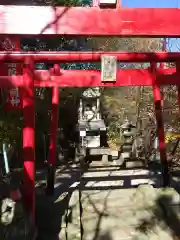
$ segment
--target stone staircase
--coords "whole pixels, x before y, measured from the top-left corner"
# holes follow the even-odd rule
[[[157,204],[158,194],[154,188],[149,185],[144,185],[147,189],[136,189],[117,190],[112,192],[111,190],[102,192],[97,191],[95,192],[83,192],[81,196],[81,203],[76,202],[76,207],[72,214],[71,223],[68,223],[67,228],[63,228],[61,232],[60,239],[65,239],[73,240],[77,239],[92,240],[99,239],[116,240],[134,239],[143,240],[162,240],[160,239],[170,240],[174,239],[172,229],[166,225],[166,221],[164,221],[164,215],[161,209]],[[74,205],[78,193],[74,193],[73,200],[70,204]],[[78,212],[78,208],[82,209],[81,218]],[[64,235],[68,236],[67,239]]]
[[[82,174],[81,180],[77,183],[70,198],[69,207],[64,215],[62,227],[59,237],[62,240],[68,239],[71,240],[98,240],[103,239],[111,240],[136,239],[149,240],[161,239],[172,240],[171,231],[168,229],[164,231],[156,218],[157,213],[156,208],[156,204],[157,194],[155,188],[148,184],[149,183],[155,186],[160,186],[160,177],[158,174],[154,174],[149,170],[145,169],[123,170],[118,167],[120,166],[103,166],[97,163],[95,163],[90,165],[89,169]],[[150,225],[153,223],[152,230],[149,226],[148,234],[142,230],[143,221]],[[129,185],[133,180],[137,183],[126,186],[127,181]],[[146,175],[147,179],[143,179]],[[145,181],[149,178],[149,182]],[[139,183],[138,180],[142,180]],[[132,178],[131,181],[128,179]]]
[[[41,218],[41,226],[38,227],[41,233],[38,239],[49,240],[104,240],[122,240],[126,239],[139,240],[171,240],[178,236],[180,217],[179,202],[179,195],[172,189],[161,189],[161,177],[160,173],[154,172],[150,169],[124,169],[120,166],[109,165],[103,166],[101,161],[97,161],[90,164],[90,166],[83,173],[80,166],[72,166],[68,168],[57,170],[55,199],[48,199],[43,196],[41,197],[43,202],[39,203],[42,209],[38,211]],[[44,203],[48,200],[49,204]]]

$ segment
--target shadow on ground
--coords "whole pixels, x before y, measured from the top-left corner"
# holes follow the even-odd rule
[[[79,181],[80,176],[80,172],[78,171],[74,171],[70,169],[69,173],[68,174],[68,178],[58,182],[55,189],[55,193],[53,197],[48,197],[44,195],[45,191],[45,184],[43,183],[38,186],[37,189],[36,204],[37,202],[36,209],[36,221],[38,229],[38,233],[39,233],[37,240],[50,240],[48,239],[55,240],[59,240],[59,234],[61,230],[62,225],[65,220],[63,217],[66,216],[69,204],[69,201],[71,197],[73,191],[70,187],[75,181]],[[68,168],[66,166],[65,169],[61,169],[58,174],[60,174],[58,175],[64,174],[64,170]],[[41,173],[40,178],[41,180],[43,177],[43,173]]]
[[[138,231],[144,233],[142,234],[146,234],[151,231],[158,225],[160,225],[162,229],[166,232],[168,228],[172,235],[172,239],[176,240],[180,239],[180,205],[174,204],[172,202],[172,198],[169,196],[160,196],[157,200],[155,205],[152,210],[152,217],[149,219],[142,219],[138,227],[137,228]]]
[[[99,211],[91,199],[90,194],[87,197],[92,205],[98,216],[96,220],[97,224],[94,230],[92,240],[99,240],[103,239],[111,240],[115,240],[112,236],[110,231],[102,233],[100,227],[103,218],[108,217],[107,208],[107,199],[109,194],[114,190],[125,189],[138,186],[132,186],[131,183],[133,179],[139,179],[152,177],[158,173],[157,168],[151,170],[150,175],[133,175],[135,176],[125,174],[121,176],[112,174],[120,170],[120,166],[109,165],[111,166],[103,166],[102,165],[91,166],[87,171],[90,176],[81,176],[82,173],[79,166],[73,167],[71,162],[65,166],[61,167],[56,171],[58,171],[55,194],[54,197],[46,197],[44,194],[44,181],[37,188],[36,224],[37,223],[39,234],[37,240],[59,240],[59,234],[65,222],[64,227],[67,227],[69,221],[67,212],[68,210],[70,198],[75,190],[79,190],[80,210],[80,220],[82,224],[81,217],[83,208],[82,204],[84,197],[82,200],[82,191],[92,191],[91,195],[93,195],[93,191],[106,191],[107,195],[104,199],[102,199],[103,208]],[[165,209],[162,215],[159,210],[159,206],[163,207],[163,203],[170,204],[171,198],[163,196],[157,200],[156,205],[153,210],[152,219],[142,219],[137,228],[138,231],[144,234],[151,229],[153,229],[155,225],[160,223],[164,229],[169,228],[173,234],[175,239],[180,239],[180,222],[178,214],[180,209],[176,206],[169,207],[168,213]],[[44,172],[42,171],[37,174],[37,181],[45,179]],[[105,172],[109,172],[108,176],[101,176]],[[120,185],[119,181],[124,181],[124,185]],[[83,228],[81,223],[81,233],[83,236]],[[159,186],[159,180],[154,184]],[[119,182],[113,186],[112,182]],[[68,236],[65,240],[71,240]],[[126,169],[121,171],[125,173]],[[179,183],[175,184],[179,186]]]

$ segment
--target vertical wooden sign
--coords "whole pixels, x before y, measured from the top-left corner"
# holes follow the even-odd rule
[[[21,97],[20,89],[16,88],[12,88],[7,90],[6,109],[7,110],[11,110],[20,109],[22,108],[22,104]],[[16,38],[11,37],[6,37],[2,39],[1,40],[1,51],[5,51],[9,52],[14,51],[19,51],[20,49],[20,40]],[[1,67],[1,75],[7,75],[11,76],[21,74],[22,72],[22,64],[20,63],[3,63]]]

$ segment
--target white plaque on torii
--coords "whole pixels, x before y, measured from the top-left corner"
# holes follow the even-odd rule
[[[111,56],[103,55],[101,57],[101,82],[116,82],[117,68],[117,58],[115,56]]]

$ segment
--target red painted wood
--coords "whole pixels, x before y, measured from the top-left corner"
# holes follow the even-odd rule
[[[68,51],[70,52],[65,51],[59,52],[60,51],[56,51],[52,52],[40,52],[36,53],[30,52],[22,53],[24,52],[16,52],[10,53],[4,52],[0,52],[0,61],[19,62],[19,61],[23,62],[27,57],[32,57],[34,61],[39,62],[58,62],[56,63],[63,62],[96,62],[101,61],[101,56],[104,55],[116,56],[116,57],[118,61],[127,62],[172,62],[176,61],[180,59],[180,52],[163,52],[145,53],[141,53],[133,52],[135,53],[123,52],[104,52],[100,51],[94,52],[78,52]]]
[[[180,22],[180,9],[176,8],[133,8],[101,9],[97,7],[88,8],[82,7],[61,7],[53,8],[55,7],[23,6],[6,6],[0,5],[0,34],[23,34],[30,35],[43,34],[80,35],[92,36],[97,35],[103,36],[107,35],[132,36],[154,36],[161,37],[180,36],[180,29],[177,23]]]
[[[32,215],[32,218],[35,219],[35,143],[34,139],[35,131],[35,115],[34,94],[34,90],[33,73],[34,65],[32,60],[27,58],[25,66],[23,71],[24,75],[23,102],[24,123],[23,134],[23,142],[24,164],[24,195],[26,204],[28,208],[28,209]]]
[[[53,87],[52,90],[52,107],[51,118],[50,135],[49,155],[48,162],[51,165],[55,165],[56,163],[56,146],[58,125],[59,113],[59,88],[57,87]],[[55,75],[60,75],[60,69],[58,65],[55,65],[53,70]]]
[[[164,125],[162,113],[162,101],[161,97],[160,86],[157,85],[156,80],[156,63],[151,63],[151,70],[153,75],[152,78],[152,84],[154,99],[155,112],[156,118],[157,130],[157,134],[159,142],[159,148],[162,167],[163,186],[165,187],[169,185],[169,175],[167,158],[166,153],[165,135],[164,132]]]
[[[165,90],[162,86],[161,91],[161,99],[162,107],[164,107],[164,100],[165,94]],[[166,39],[163,39],[162,47],[162,51],[165,52],[166,52]],[[165,67],[166,67],[164,62],[160,62],[160,67],[161,69],[165,69]]]
[[[34,72],[34,83],[35,87],[90,87],[97,86],[101,87],[122,86],[152,86],[152,75],[148,69],[141,69],[143,70],[137,69],[125,69],[117,71],[117,81],[114,83],[101,83],[101,72],[97,70],[89,70],[85,71],[79,70],[61,70],[61,76],[51,76],[48,70],[38,70]],[[180,85],[180,73],[176,73],[176,69],[167,69],[163,70],[159,69],[161,70],[157,70],[157,75],[156,80],[158,85]],[[11,87],[15,86],[22,87],[24,83],[22,76],[11,76],[13,77],[5,76],[0,76],[0,87]]]

